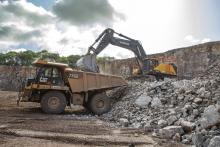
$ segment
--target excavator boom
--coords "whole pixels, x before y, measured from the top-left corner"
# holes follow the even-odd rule
[[[139,41],[126,36],[122,34],[116,32],[112,29],[108,28],[101,33],[95,41],[89,48],[87,54],[83,57],[77,62],[77,66],[81,69],[86,71],[99,72],[97,64],[95,58],[96,60],[96,55],[97,55],[109,45],[109,44],[121,47],[129,50],[133,52],[137,58],[138,63],[141,68],[139,69],[143,69],[143,62],[144,60],[147,56],[144,50],[144,49]],[[113,35],[116,35],[120,37],[116,37]],[[95,47],[96,43],[98,45]]]

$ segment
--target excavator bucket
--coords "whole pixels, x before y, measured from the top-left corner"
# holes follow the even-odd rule
[[[82,71],[95,72],[99,72],[99,70],[98,66],[96,62],[96,55],[88,54],[80,58],[77,62],[77,67],[81,69]]]

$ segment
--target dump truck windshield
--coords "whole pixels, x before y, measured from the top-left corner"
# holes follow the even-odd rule
[[[39,69],[38,67],[37,74],[37,81],[41,83],[45,83],[50,81],[51,76],[52,72],[52,68],[44,67],[40,67]]]
[[[40,83],[46,83],[56,85],[60,85],[64,84],[61,72],[58,68],[54,67],[41,67],[37,69],[37,81]]]

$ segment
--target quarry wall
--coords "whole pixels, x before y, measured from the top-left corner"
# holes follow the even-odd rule
[[[35,69],[31,67],[12,66],[0,66],[0,89],[3,90],[13,90],[17,91],[18,90],[20,85],[23,82],[21,81],[27,78],[25,77],[32,77],[34,75]]]

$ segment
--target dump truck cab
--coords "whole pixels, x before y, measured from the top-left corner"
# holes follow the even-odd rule
[[[66,106],[82,105],[91,111],[96,114],[102,114],[108,111],[111,108],[110,99],[106,96],[105,91],[116,87],[122,86],[126,86],[127,84],[121,77],[110,75],[106,75],[94,73],[85,72],[71,69],[67,64],[58,63],[50,62],[40,60],[33,63],[36,68],[36,73],[34,78],[28,79],[25,85],[22,89],[19,94],[19,101],[26,102],[36,102],[41,103],[41,107],[44,112],[49,113],[60,113],[64,112]]]
[[[56,86],[64,86],[65,82],[64,81],[64,69],[69,66],[65,65],[67,64],[55,63],[46,63],[46,64],[42,62],[40,65],[39,62],[34,63],[34,64],[36,67],[36,74],[35,79],[34,79],[37,84],[45,85]]]

